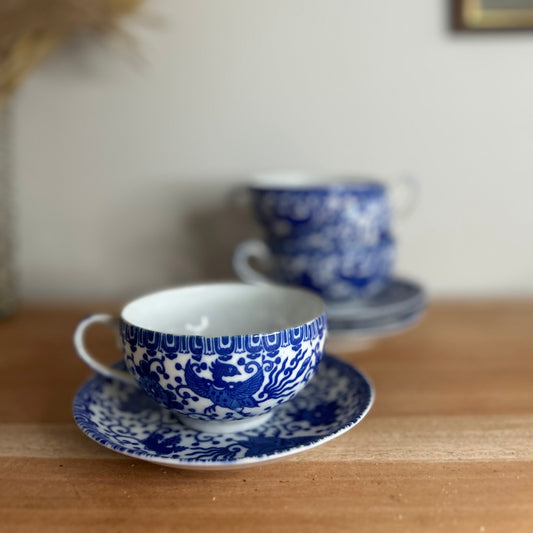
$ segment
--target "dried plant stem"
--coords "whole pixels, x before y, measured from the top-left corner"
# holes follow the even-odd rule
[[[121,17],[133,13],[143,0],[49,0],[45,3],[40,0],[1,0],[6,3],[0,7],[0,105],[4,102],[36,64],[67,39],[77,33],[89,30],[94,32],[113,31],[120,31],[117,20]]]
[[[62,38],[58,35],[29,33],[20,37],[16,45],[12,48],[4,59],[0,71],[0,104],[13,92],[30,70],[56,47],[61,42]]]

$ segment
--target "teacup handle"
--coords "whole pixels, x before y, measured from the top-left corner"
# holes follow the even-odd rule
[[[85,333],[88,327],[94,324],[99,323],[108,325],[113,329],[117,343],[120,347],[120,318],[107,314],[94,314],[81,321],[76,328],[73,339],[75,348],[79,356],[87,365],[98,373],[106,377],[118,380],[124,383],[136,385],[136,382],[132,375],[125,371],[118,370],[104,364],[96,360],[88,351],[85,345],[84,339]]]
[[[395,201],[392,197],[395,215],[399,220],[403,220],[407,218],[412,214],[418,203],[420,192],[420,184],[419,180],[412,176],[404,176],[397,179],[392,186],[392,190],[404,191],[403,201],[397,200]]]
[[[250,259],[255,259],[261,264],[267,266],[271,261],[271,255],[266,243],[256,239],[252,239],[240,243],[236,248],[233,255],[233,266],[236,273],[241,280],[247,283],[254,284],[267,284],[272,282],[269,278],[252,267],[250,263]]]

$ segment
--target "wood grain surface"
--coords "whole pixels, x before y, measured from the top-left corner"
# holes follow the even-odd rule
[[[76,390],[91,373],[75,355],[71,340],[76,323],[92,311],[118,311],[117,305],[28,306],[0,325],[0,532],[72,532],[107,531],[118,532],[333,531],[420,532],[424,531],[533,532],[533,301],[461,302],[434,302],[424,321],[413,331],[384,340],[371,350],[343,357],[369,375],[376,389],[376,401],[370,414],[351,431],[319,447],[271,464],[236,471],[200,472],[172,469],[128,458],[101,447],[81,433],[72,420],[71,403]],[[89,334],[89,347],[110,362],[118,359],[110,330],[96,327]]]

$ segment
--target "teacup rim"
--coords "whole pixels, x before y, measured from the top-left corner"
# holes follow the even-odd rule
[[[383,192],[386,188],[386,184],[381,180],[364,174],[340,173],[327,174],[323,173],[313,173],[298,171],[291,171],[281,172],[261,172],[252,174],[247,185],[250,190],[264,192],[268,191],[273,192],[303,192],[307,191],[320,192],[329,192],[337,190],[363,192]]]
[[[179,339],[208,339],[212,341],[219,339],[235,339],[251,337],[257,337],[260,339],[274,335],[280,335],[305,326],[309,327],[318,321],[322,320],[324,323],[324,329],[327,330],[327,312],[324,312],[311,320],[300,325],[273,331],[256,333],[225,335],[217,335],[213,336],[194,334],[179,334],[164,332],[136,325],[120,317],[120,322],[127,325],[130,327],[158,335],[170,336]]]
[[[263,337],[284,332],[288,332],[305,326],[309,326],[320,320],[324,321],[324,329],[327,329],[327,307],[325,301],[317,294],[307,289],[298,287],[293,287],[275,283],[260,285],[256,285],[235,281],[209,281],[211,282],[194,283],[177,286],[154,291],[140,296],[126,303],[122,308],[120,312],[120,321],[132,327],[155,334],[164,335],[168,335],[177,338],[192,338],[213,339],[252,337],[258,336]],[[264,289],[281,291],[287,293],[292,293],[301,295],[320,306],[321,311],[308,320],[288,327],[274,330],[253,332],[249,333],[238,333],[223,335],[206,335],[191,333],[175,333],[143,326],[133,320],[127,318],[125,314],[130,306],[142,300],[157,296],[166,292],[181,291],[181,290],[207,287],[209,286],[224,286],[229,287],[233,286],[247,288],[254,290]]]

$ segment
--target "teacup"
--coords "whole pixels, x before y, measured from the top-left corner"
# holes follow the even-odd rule
[[[270,416],[275,407],[293,398],[309,381],[322,357],[327,328],[324,302],[311,292],[293,288],[273,286],[252,286],[241,283],[214,283],[170,289],[144,296],[127,304],[119,317],[103,314],[93,315],[80,322],[75,332],[74,342],[78,355],[92,368],[104,376],[141,387],[145,393],[162,406],[174,412],[185,425],[203,431],[223,433],[248,429],[264,423]],[[109,367],[96,360],[86,349],[84,339],[86,329],[94,323],[105,323],[114,329],[120,344],[128,372]]]
[[[390,237],[385,237],[377,244],[370,246],[354,246],[344,249],[326,251],[279,247],[278,243],[269,245],[259,240],[251,240],[241,243],[234,252],[233,261],[234,270],[242,281],[254,284],[260,284],[276,282],[308,288],[314,291],[327,301],[331,302],[372,296],[385,287],[389,280],[395,261],[396,249],[394,240]],[[256,269],[251,265],[251,260],[258,262],[263,272]]]
[[[389,188],[382,182],[352,177],[312,176],[302,173],[287,173],[257,174],[246,188],[249,197],[252,211],[266,233],[266,239],[282,241],[286,239],[306,241],[306,246],[324,251],[324,247],[333,247],[341,248],[354,244],[368,246],[376,244],[390,233],[392,212],[391,203],[389,199]],[[401,216],[407,214],[414,207],[418,185],[412,178],[405,178],[397,181],[394,190],[405,189],[407,193],[403,206],[395,205],[394,211]]]

